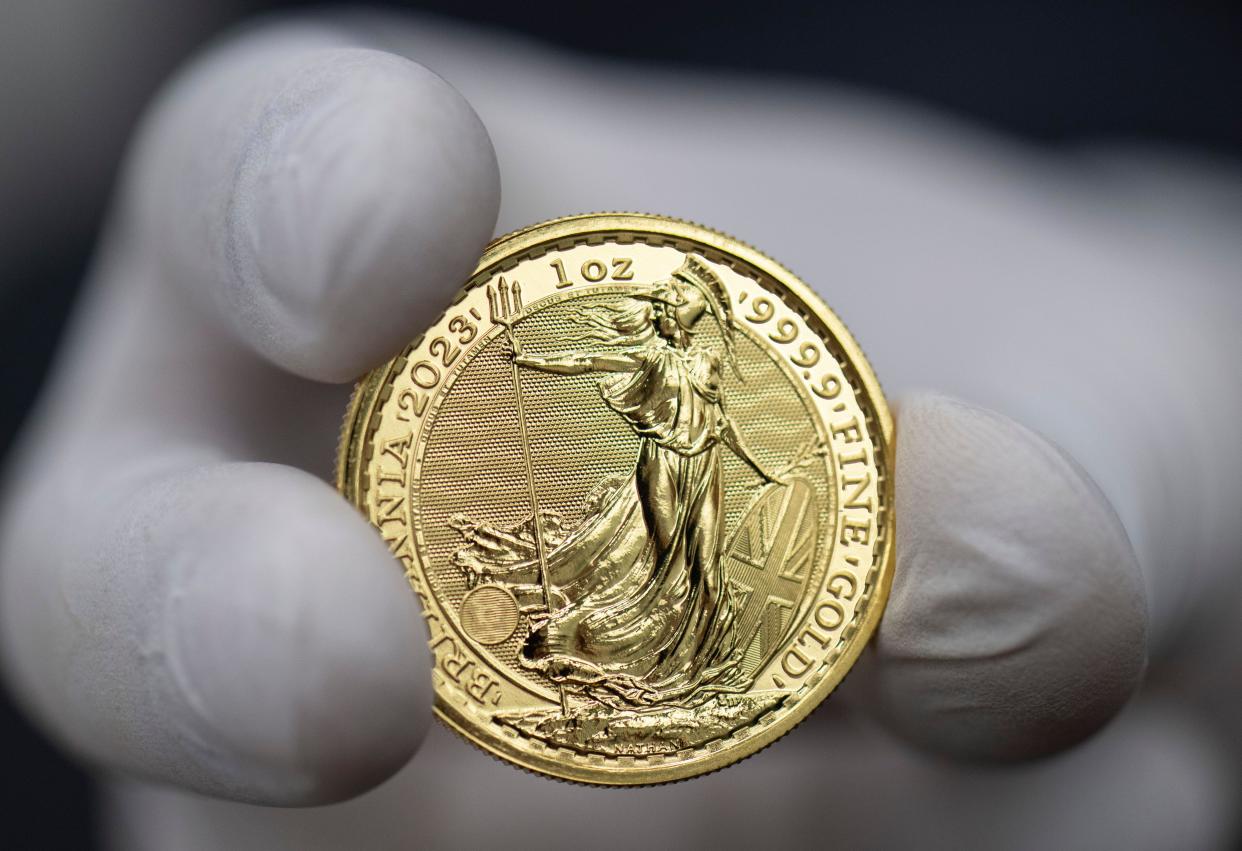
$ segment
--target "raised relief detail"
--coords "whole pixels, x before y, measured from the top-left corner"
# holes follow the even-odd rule
[[[676,751],[748,723],[780,699],[780,694],[747,694],[762,654],[774,652],[800,599],[816,543],[814,496],[803,479],[782,480],[757,462],[727,411],[722,379],[733,360],[733,315],[727,292],[712,269],[692,255],[669,278],[646,289],[582,311],[579,348],[550,355],[526,355],[512,327],[522,313],[518,286],[501,281],[488,295],[493,320],[505,325],[514,368],[514,392],[526,465],[532,465],[519,368],[557,374],[603,373],[599,388],[604,403],[639,436],[639,448],[631,475],[602,480],[576,527],[565,528],[559,515],[541,510],[529,468],[531,512],[527,520],[506,529],[457,516],[450,521],[468,542],[453,558],[475,590],[508,588],[529,619],[530,629],[520,648],[519,664],[555,683],[561,694],[560,709],[508,715],[502,719],[525,733],[561,745],[613,754]],[[723,451],[732,451],[768,484],[725,552]],[[695,331],[704,320],[717,324],[720,348],[699,345]],[[738,564],[732,580],[726,579],[725,556]]]
[[[890,445],[892,424],[873,373],[846,328],[801,280],[761,253],[710,229],[653,215],[608,214],[570,217],[522,229],[493,243],[445,313],[390,361],[366,375],[353,396],[338,451],[337,485],[387,542],[422,604],[432,652],[437,718],[488,752],[533,770],[567,780],[614,785],[661,783],[711,771],[754,753],[790,730],[837,686],[874,630],[892,579]]]

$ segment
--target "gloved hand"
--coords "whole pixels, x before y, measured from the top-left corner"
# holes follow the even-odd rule
[[[277,804],[319,804],[364,792],[407,762],[421,741],[432,706],[424,636],[413,597],[377,534],[325,482],[350,380],[389,356],[436,317],[474,264],[498,217],[500,173],[486,129],[459,93],[420,65],[371,44],[422,59],[462,83],[497,138],[510,199],[501,221],[507,227],[588,208],[648,208],[732,230],[795,267],[852,324],[889,386],[906,387],[919,368],[948,367],[920,382],[1012,410],[1029,405],[1033,422],[1079,456],[1077,460],[1013,419],[937,395],[900,396],[896,458],[897,571],[891,602],[869,658],[841,695],[919,746],[954,757],[1020,761],[1058,751],[1086,737],[1114,715],[1140,683],[1147,648],[1145,585],[1126,533],[1140,545],[1150,589],[1162,588],[1161,544],[1181,532],[1177,513],[1161,518],[1150,475],[1168,464],[1192,464],[1207,448],[1189,439],[1146,447],[1157,459],[1100,436],[1160,381],[1155,358],[1125,366],[1138,374],[1100,382],[1116,368],[1100,341],[1130,350],[1132,329],[1105,329],[1107,298],[1074,295],[1083,316],[1059,316],[1066,297],[1042,268],[1015,270],[1011,304],[972,282],[942,287],[844,262],[835,250],[843,212],[821,209],[840,173],[797,132],[797,116],[755,96],[751,119],[792,149],[739,158],[753,140],[719,94],[692,86],[652,90],[584,68],[581,78],[559,79],[537,60],[461,36],[368,21],[262,28],[214,49],[164,91],[141,130],[64,354],[10,473],[1,540],[3,654],[11,686],[51,734],[95,764],[230,799]],[[809,751],[810,735],[712,779],[714,790],[778,783],[758,769],[782,750],[842,784],[857,774],[875,791],[887,782],[856,746]],[[610,809],[598,793],[556,786],[477,760],[539,790],[534,800],[574,799]],[[1044,328],[1044,351],[1016,354],[1004,346],[1049,311],[1065,326]],[[985,331],[965,342],[933,298],[968,306]],[[1181,614],[1151,597],[1158,635],[1176,635]],[[983,266],[990,246],[1015,235],[997,227],[978,235]],[[1031,387],[1023,356],[1056,374]],[[1235,542],[1215,527],[1207,536],[1218,557]],[[987,786],[953,787],[986,809]],[[927,249],[892,233],[894,251]],[[467,781],[456,782],[434,794],[468,795]],[[871,734],[872,755],[899,753]],[[1165,396],[1165,424],[1185,413]]]

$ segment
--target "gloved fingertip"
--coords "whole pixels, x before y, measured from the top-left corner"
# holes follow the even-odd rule
[[[965,759],[1020,760],[1055,753],[1089,736],[1115,715],[1138,687],[1145,667],[1147,614],[1141,577],[1125,532],[1112,509],[1084,470],[1042,437],[1003,416],[941,396],[925,395],[904,399],[898,423],[896,461],[896,572],[890,602],[856,690],[893,731],[930,750]]]
[[[235,275],[241,283],[227,307],[232,321],[250,344],[279,365],[310,378],[332,381],[350,380],[391,355],[439,312],[472,270],[494,228],[499,202],[499,179],[494,152],[485,129],[463,98],[443,80],[417,63],[386,53],[358,47],[323,51],[308,60],[292,87],[281,92],[268,106],[239,169],[225,228]]]
[[[310,805],[342,800],[367,790],[397,771],[420,745],[430,720],[431,688],[425,630],[402,571],[374,530],[323,483],[300,471],[272,464],[230,464],[180,476],[167,507],[187,514],[182,522],[159,521],[152,540],[155,551],[165,553],[162,612],[154,613],[148,644],[158,652],[146,675],[148,697],[140,703],[162,728],[150,730],[148,752],[162,750],[179,783],[222,797],[267,804]],[[136,765],[140,773],[150,773],[151,765]]]

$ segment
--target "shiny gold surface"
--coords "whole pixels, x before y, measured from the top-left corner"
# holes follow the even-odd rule
[[[523,229],[490,245],[472,278],[429,332],[360,383],[347,416],[338,462],[338,487],[382,533],[423,603],[433,650],[438,715],[453,729],[495,755],[558,778],[611,786],[673,781],[721,768],[766,746],[804,718],[841,680],[875,628],[892,579],[891,421],[875,376],[841,322],[791,273],[744,244],[699,226],[655,216],[610,214],[570,217]]]

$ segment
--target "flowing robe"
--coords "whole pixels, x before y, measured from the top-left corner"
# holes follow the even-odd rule
[[[734,649],[734,608],[723,574],[723,474],[718,437],[725,421],[720,405],[721,361],[707,349],[658,345],[631,350],[637,368],[606,377],[599,386],[604,400],[642,438],[634,472],[548,556],[549,579],[561,606],[528,636],[521,650],[522,663],[613,706],[637,706],[674,702],[690,705],[718,691],[732,691],[739,666]],[[530,575],[530,569],[519,568],[510,575]]]

